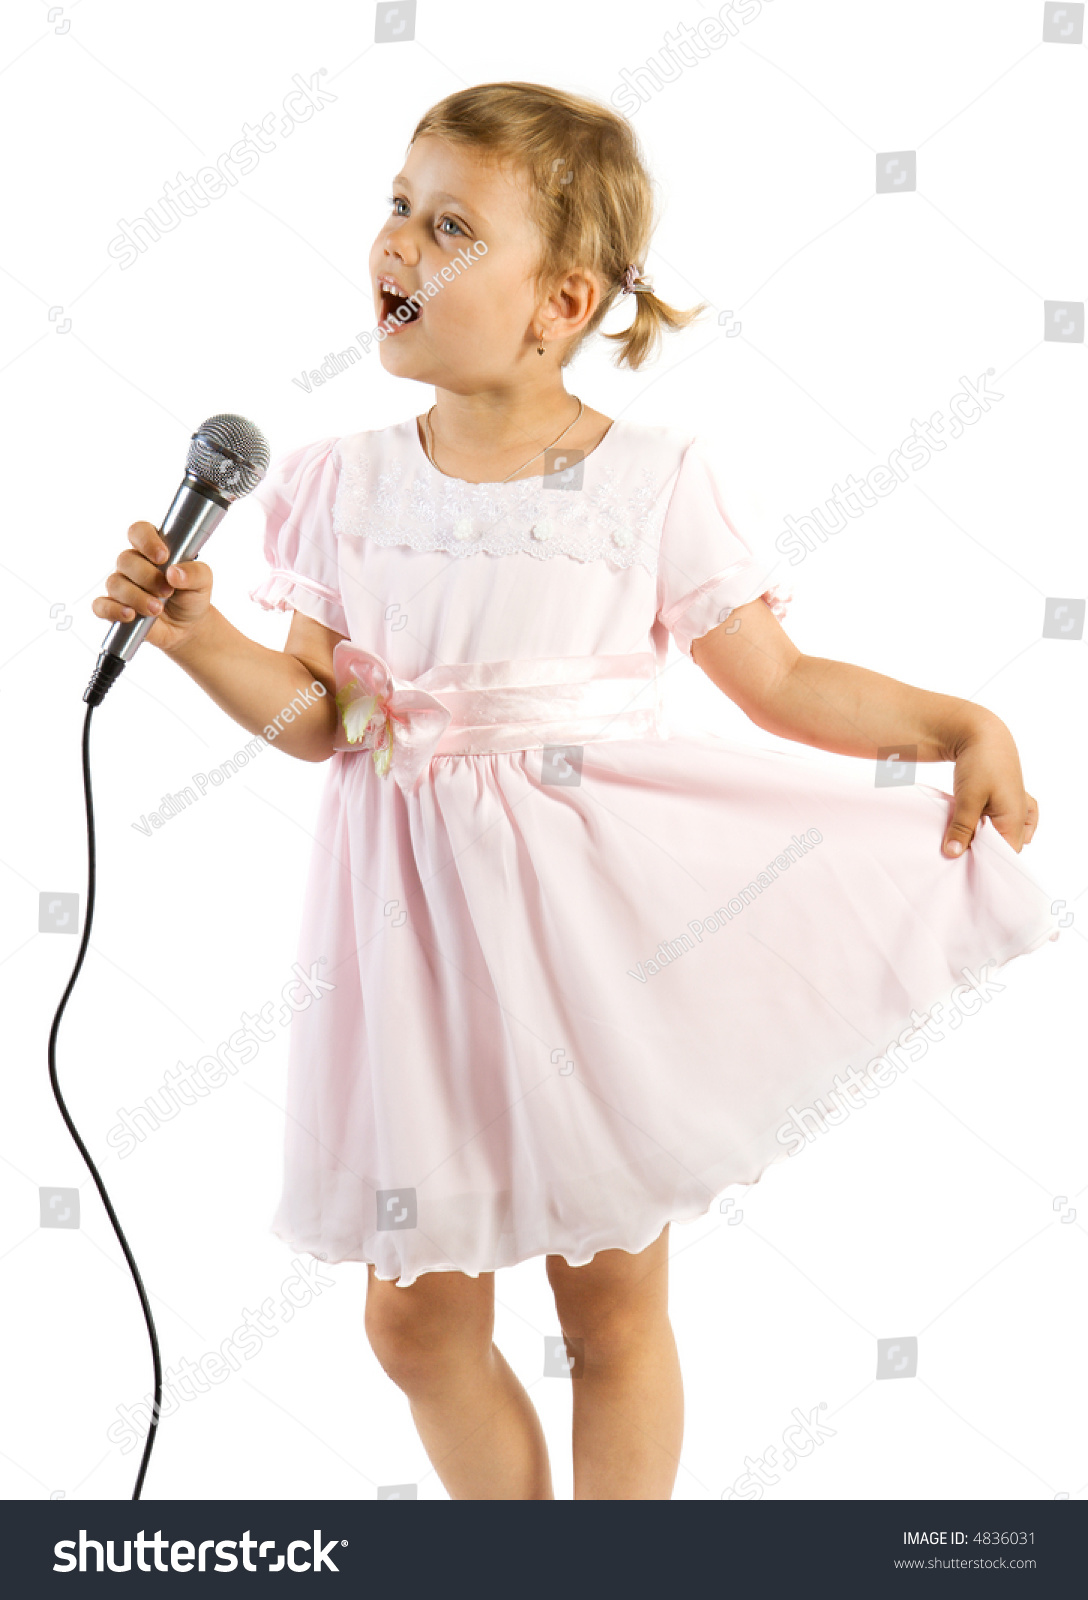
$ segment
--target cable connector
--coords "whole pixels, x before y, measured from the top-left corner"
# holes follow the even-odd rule
[[[100,655],[92,678],[83,696],[83,701],[95,708],[100,705],[109,689],[120,675],[126,664],[123,658],[104,650]]]

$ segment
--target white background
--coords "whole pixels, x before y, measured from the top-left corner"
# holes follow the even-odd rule
[[[666,300],[715,308],[637,374],[617,370],[599,339],[569,370],[568,387],[604,413],[706,433],[731,460],[751,533],[767,537],[873,466],[987,368],[1001,399],[921,471],[797,566],[789,631],[800,648],[989,705],[1013,730],[1042,823],[1022,862],[1073,919],[1057,941],[1001,970],[1005,989],[876,1100],[726,1206],[672,1230],[671,1303],[687,1388],[687,1422],[675,1498],[719,1498],[793,1420],[816,1407],[834,1434],[764,1491],[767,1498],[1086,1497],[1083,1330],[1088,1187],[1083,1088],[1084,641],[1041,638],[1046,598],[1084,595],[1084,343],[1044,341],[1044,300],[1084,299],[1085,48],[1042,42],[1042,3],[772,1],[726,44],[664,85],[632,116],[660,193],[661,222],[645,267]],[[414,42],[376,45],[370,6],[80,0],[62,10],[15,0],[4,9],[0,75],[6,240],[0,253],[0,398],[6,447],[0,693],[4,719],[0,1267],[4,1305],[0,1493],[10,1498],[128,1498],[140,1457],[106,1440],[118,1407],[150,1394],[151,1366],[140,1305],[105,1211],[49,1091],[45,1045],[78,940],[37,930],[40,893],[86,892],[81,700],[106,629],[90,608],[137,518],[160,522],[181,474],[189,433],[210,413],[235,410],[258,422],[275,453],[422,412],[433,392],[389,378],[374,355],[308,396],[289,380],[374,324],[366,256],[414,123],[431,103],[467,83],[526,78],[609,99],[621,74],[653,59],[669,29],[714,13],[699,4],[586,3],[569,19],[495,3],[421,0]],[[292,1274],[292,1254],[267,1231],[279,1190],[287,1036],[120,1161],[104,1139],[118,1112],[159,1089],[167,1068],[213,1050],[289,978],[322,769],[271,751],[147,839],[130,824],[249,740],[175,665],[145,646],[91,722],[99,881],[90,949],[58,1038],[61,1089],[106,1183],[148,1286],[167,1368],[215,1348]],[[445,1498],[397,1390],[364,1339],[365,1267],[349,1262],[237,1372],[161,1425],[144,1498],[375,1497],[379,1485],[415,1483],[421,1498]],[[262,158],[255,171],[121,270],[106,245],[177,174],[212,162],[318,67],[335,99]],[[568,1384],[540,1374],[556,1314],[539,1258],[498,1274],[496,1340],[541,1409],[559,1498],[571,1496]],[[264,573],[260,508],[243,501],[209,547],[217,607],[251,636],[279,648],[289,623],[246,598]],[[680,658],[668,678],[678,713],[744,740],[775,745]],[[877,1338],[918,1336],[917,1378],[877,1381]],[[874,194],[877,153],[917,150],[917,191]],[[40,1229],[39,1189],[79,1187],[80,1229]],[[806,758],[855,773],[867,764],[810,750]],[[951,767],[931,766],[918,779],[951,789]]]

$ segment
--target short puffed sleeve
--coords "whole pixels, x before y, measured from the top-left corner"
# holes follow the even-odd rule
[[[761,597],[781,620],[794,596],[783,581],[773,581],[773,575],[781,570],[781,560],[756,538],[753,524],[759,519],[755,494],[739,480],[731,489],[719,451],[697,436],[686,447],[666,511],[660,542],[657,588],[657,618],[674,637],[680,650],[690,656],[692,642],[724,621],[731,610]]]
[[[337,537],[333,524],[333,511],[339,478],[338,439],[330,438],[294,450],[276,459],[253,495],[265,513],[264,555],[270,570],[264,580],[249,592],[250,597],[267,610],[297,610],[346,637],[351,637],[340,588]]]

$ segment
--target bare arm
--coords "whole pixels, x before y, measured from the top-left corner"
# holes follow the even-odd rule
[[[1017,749],[1007,726],[993,713],[971,701],[927,691],[854,665],[802,654],[792,643],[765,602],[758,599],[733,611],[725,622],[692,643],[692,658],[714,683],[736,703],[755,724],[778,736],[853,757],[876,758],[879,752],[915,746],[917,761],[955,761],[955,807],[944,841],[945,853],[955,855],[971,842],[980,816],[986,814],[1016,851],[1035,833],[1038,805],[1024,789]]]
[[[129,527],[130,546],[119,554],[116,568],[106,580],[107,594],[92,601],[93,614],[111,621],[130,621],[135,614],[155,618],[145,640],[176,661],[230,717],[251,733],[262,734],[283,751],[306,761],[325,761],[330,755],[338,721],[332,651],[343,636],[296,610],[284,651],[269,649],[240,632],[211,603],[213,573],[207,564],[196,560],[166,567],[169,551],[152,522],[141,521]]]
[[[174,647],[165,651],[233,720],[252,733],[264,734],[267,727],[275,730],[275,746],[298,759],[319,762],[329,759],[337,722],[331,650],[342,636],[298,612],[293,613],[290,634],[282,652],[266,647],[240,632],[215,608],[210,606],[200,627]],[[313,688],[315,682],[324,688],[325,694]]]

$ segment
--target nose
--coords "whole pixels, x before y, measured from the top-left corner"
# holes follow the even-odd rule
[[[391,224],[384,242],[384,251],[387,257],[391,257],[407,265],[414,265],[419,261],[420,255],[419,247],[410,230],[412,219],[406,218]]]

